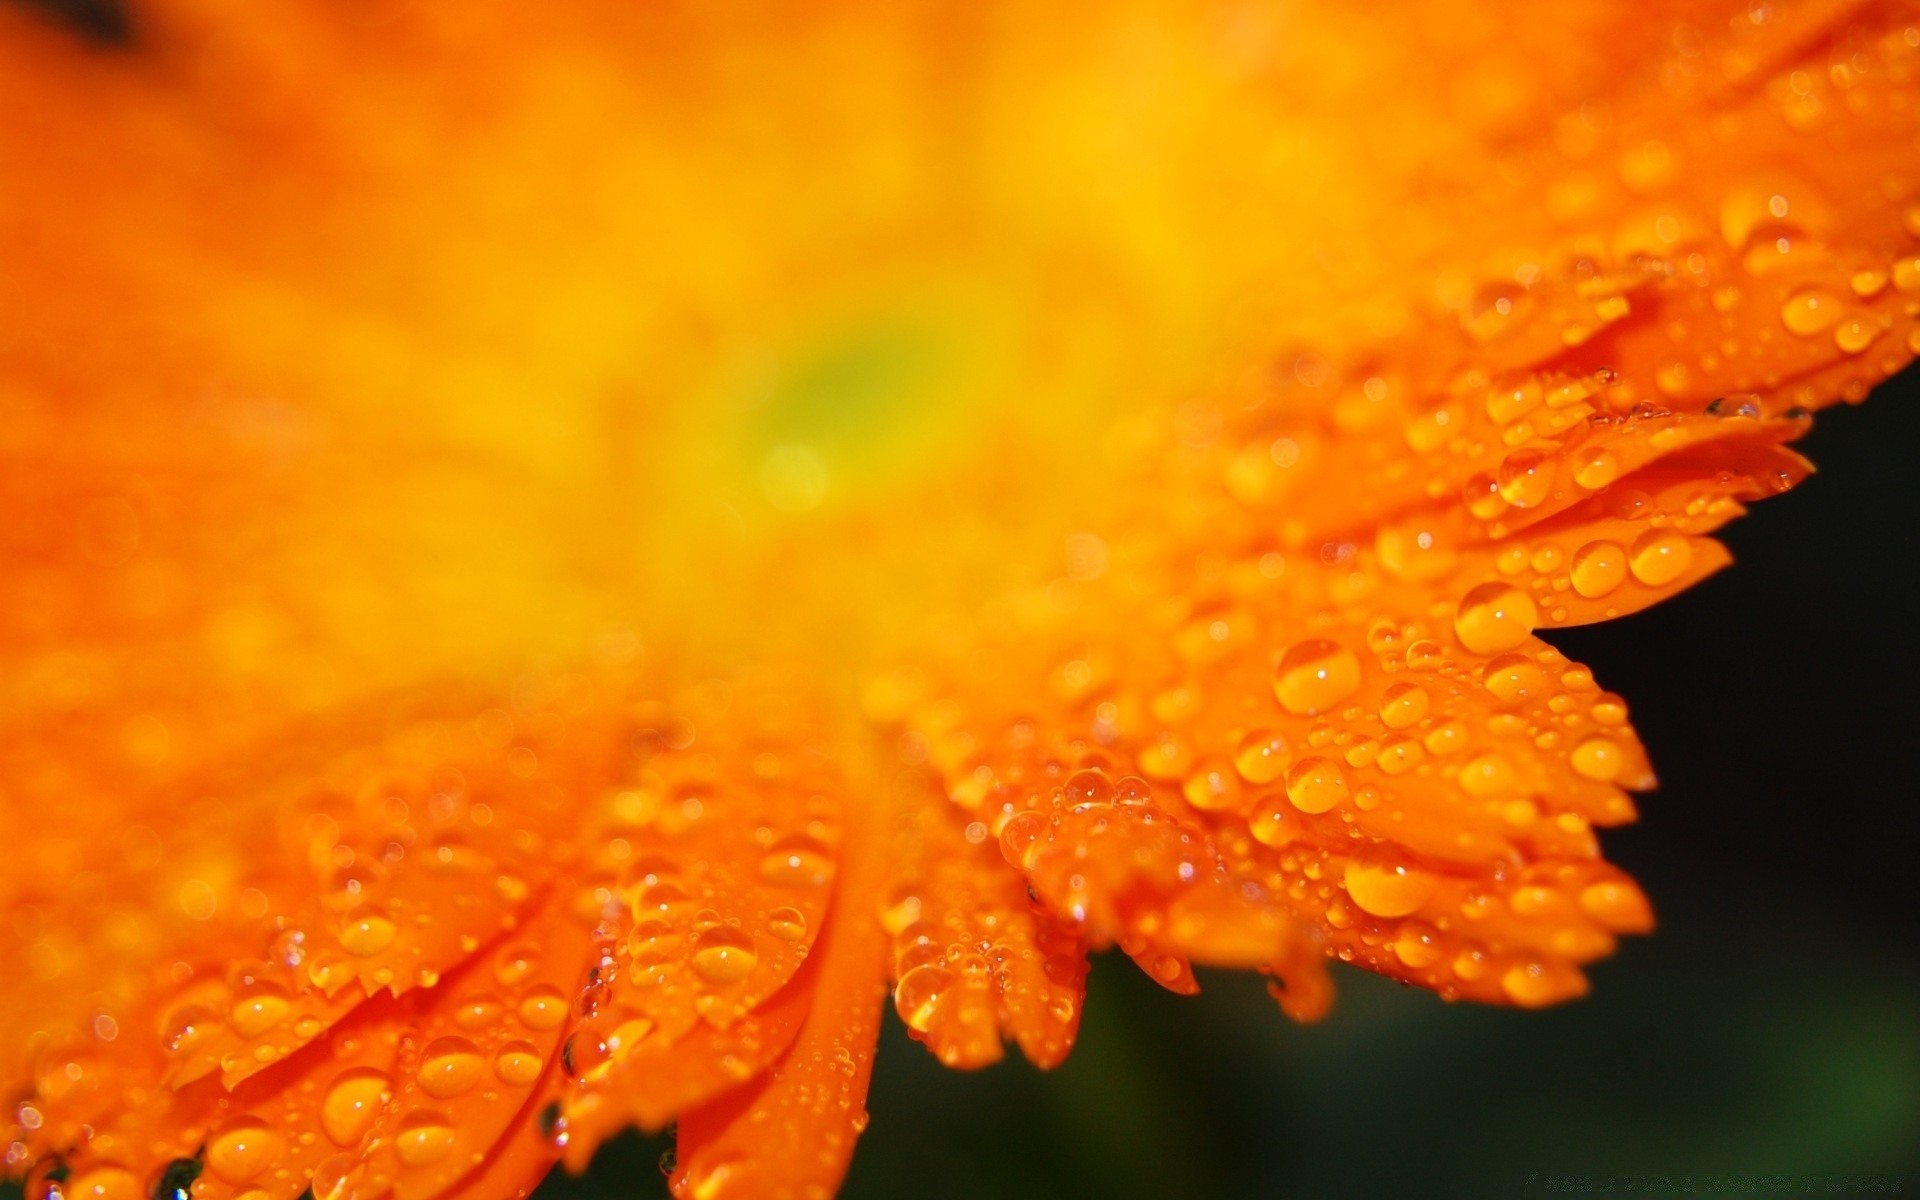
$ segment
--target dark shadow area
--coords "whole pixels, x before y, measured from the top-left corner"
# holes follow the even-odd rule
[[[105,46],[129,46],[134,39],[133,25],[125,6],[118,0],[4,0],[51,18],[93,42]]]

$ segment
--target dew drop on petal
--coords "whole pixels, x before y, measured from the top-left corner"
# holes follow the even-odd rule
[[[1331,709],[1356,691],[1361,681],[1360,667],[1356,654],[1337,643],[1324,639],[1309,639],[1293,645],[1284,652],[1277,667],[1274,682],[1275,695],[1283,708],[1296,715],[1314,715]]]
[[[1437,880],[1428,873],[1405,867],[1387,867],[1355,862],[1349,864],[1344,873],[1344,881],[1348,894],[1359,908],[1375,916],[1398,917],[1414,912],[1431,897],[1437,886]]]
[[[435,1039],[424,1048],[418,1072],[418,1081],[423,1091],[436,1098],[446,1099],[466,1093],[477,1083],[483,1071],[484,1063],[478,1047],[467,1038],[456,1035],[447,1035]]]
[[[207,1168],[223,1181],[236,1184],[245,1183],[267,1171],[285,1150],[285,1139],[260,1118],[250,1115],[237,1118],[212,1135],[207,1142],[205,1157]]]
[[[759,962],[751,935],[733,927],[717,926],[703,933],[696,939],[691,958],[693,970],[710,983],[721,985],[736,983],[750,975]]]
[[[1300,811],[1311,814],[1324,813],[1342,802],[1348,797],[1348,786],[1343,772],[1337,764],[1326,758],[1310,757],[1300,760],[1289,773],[1286,786],[1288,800]]]
[[[1463,646],[1476,653],[1493,654],[1514,649],[1525,643],[1538,623],[1538,611],[1533,599],[1520,589],[1504,583],[1492,582],[1477,586],[1461,598],[1455,617],[1455,630]]]
[[[376,1119],[391,1093],[391,1081],[383,1072],[369,1068],[356,1068],[345,1071],[330,1083],[322,1100],[320,1112],[322,1130],[331,1141],[342,1147],[357,1147]]]
[[[528,1086],[537,1080],[544,1068],[544,1061],[540,1052],[531,1042],[515,1040],[502,1045],[495,1054],[493,1062],[494,1073],[498,1079],[510,1086]]]

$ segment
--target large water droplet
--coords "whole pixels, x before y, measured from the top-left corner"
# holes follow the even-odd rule
[[[1403,683],[1390,686],[1384,694],[1379,710],[1379,716],[1383,724],[1393,730],[1403,730],[1414,726],[1426,716],[1430,708],[1430,697],[1426,690],[1417,685]]]
[[[358,957],[373,956],[388,948],[397,936],[398,928],[392,920],[377,910],[361,909],[345,918],[339,934],[339,943],[347,952]]]
[[[1297,715],[1314,715],[1329,710],[1357,690],[1361,681],[1361,669],[1355,653],[1335,642],[1316,638],[1297,643],[1286,650],[1277,667],[1274,682],[1275,695],[1284,709]]]
[[[730,926],[717,926],[701,934],[695,941],[691,962],[696,973],[709,982],[718,985],[728,985],[745,979],[759,963],[752,936]]]
[[[1292,762],[1291,746],[1283,736],[1266,730],[1256,730],[1244,735],[1235,752],[1235,768],[1245,780],[1256,785],[1270,783],[1282,777]]]
[[[1686,572],[1692,562],[1692,548],[1686,536],[1670,530],[1651,530],[1636,539],[1631,549],[1629,563],[1632,574],[1641,582],[1650,586],[1663,586],[1676,580]]]
[[[1288,775],[1286,789],[1289,801],[1302,812],[1313,814],[1326,812],[1344,801],[1349,794],[1344,774],[1337,764],[1328,759],[1320,757],[1307,757],[1296,764]]]
[[[206,1165],[215,1175],[229,1183],[239,1184],[252,1180],[269,1169],[285,1150],[285,1139],[261,1118],[247,1115],[235,1119],[209,1138],[205,1153]]]
[[[1345,886],[1350,897],[1359,908],[1375,916],[1398,917],[1414,912],[1431,897],[1437,886],[1437,881],[1431,874],[1403,866],[1387,867],[1356,862],[1348,864],[1344,876]]]
[[[291,1001],[284,989],[268,982],[256,981],[240,989],[233,998],[229,1011],[229,1021],[234,1029],[241,1037],[251,1039],[267,1032],[283,1022],[291,1010]]]
[[[940,1000],[954,984],[955,977],[952,971],[936,963],[927,963],[907,971],[900,979],[895,989],[895,1008],[904,1023],[917,1032],[926,1033],[932,1025]]]
[[[493,1063],[494,1073],[501,1081],[511,1086],[521,1087],[530,1085],[538,1079],[544,1067],[543,1057],[535,1044],[521,1040],[514,1040],[505,1044],[496,1052]]]
[[[1602,539],[1585,543],[1573,556],[1570,569],[1570,579],[1573,589],[1582,597],[1593,599],[1609,594],[1624,582],[1627,574],[1627,550],[1617,542]]]
[[[1538,610],[1531,597],[1516,587],[1497,581],[1477,586],[1462,597],[1455,616],[1455,631],[1464,647],[1478,653],[1493,654],[1511,650],[1525,643],[1538,622]]]
[[[1810,287],[1795,292],[1784,303],[1781,310],[1781,321],[1790,332],[1800,336],[1811,336],[1832,327],[1843,315],[1842,302],[1836,297],[1822,289]]]
[[[454,1148],[455,1136],[451,1121],[443,1114],[430,1110],[417,1110],[404,1117],[394,1137],[394,1153],[405,1166],[416,1168],[429,1166],[445,1158]]]
[[[337,1145],[344,1147],[358,1147],[391,1095],[391,1082],[386,1074],[370,1068],[356,1068],[343,1072],[328,1087],[322,1101],[320,1113],[323,1132]]]
[[[479,1081],[484,1065],[479,1049],[472,1041],[457,1035],[447,1035],[435,1039],[424,1048],[417,1078],[422,1089],[435,1098],[446,1099],[465,1093]]]
[[[792,836],[775,843],[764,856],[760,865],[760,876],[767,882],[782,886],[809,887],[822,886],[832,879],[835,867],[833,854],[824,844],[810,837]]]

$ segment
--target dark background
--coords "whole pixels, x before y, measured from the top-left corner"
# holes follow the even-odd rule
[[[869,1105],[873,1116],[844,1191],[851,1198],[1461,1195],[1920,1195],[1920,872],[1920,745],[1910,724],[1920,709],[1915,613],[1920,376],[1910,369],[1860,408],[1826,412],[1800,446],[1822,471],[1725,531],[1738,565],[1671,601],[1625,621],[1555,635],[1553,640],[1627,698],[1662,779],[1636,826],[1606,835],[1607,852],[1642,881],[1659,910],[1660,928],[1594,968],[1594,994],[1566,1007],[1531,1013],[1459,1005],[1336,965],[1342,996],[1330,1018],[1306,1028],[1285,1021],[1253,976],[1209,974],[1197,999],[1165,994],[1117,955],[1096,961],[1078,1050],[1061,1069],[1043,1075],[1016,1058],[976,1075],[946,1071],[889,1016]],[[655,1164],[667,1141],[629,1137],[607,1148],[585,1178],[553,1177],[537,1200],[585,1200],[665,1193]]]

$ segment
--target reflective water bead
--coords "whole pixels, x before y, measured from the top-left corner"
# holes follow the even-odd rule
[[[206,1167],[225,1182],[236,1184],[246,1183],[267,1171],[285,1150],[285,1138],[259,1117],[247,1115],[233,1120],[209,1138],[205,1152]]]
[[[1500,464],[1496,476],[1499,495],[1509,504],[1517,508],[1538,507],[1552,496],[1554,457],[1540,450],[1523,448],[1507,455]]]
[[[392,920],[377,910],[361,909],[349,915],[343,923],[338,936],[341,947],[356,957],[371,957],[388,948],[397,937],[398,928]]]
[[[691,959],[693,970],[709,982],[720,986],[735,983],[749,976],[759,962],[751,935],[741,930],[726,926],[719,926],[704,932],[696,939]]]
[[[792,836],[777,842],[763,857],[760,867],[761,878],[776,885],[802,887],[819,887],[831,880],[835,867],[834,854],[822,843],[807,836]]]
[[[1246,781],[1257,785],[1269,783],[1280,778],[1291,764],[1291,748],[1284,736],[1265,730],[1256,730],[1244,735],[1236,750],[1234,760],[1235,768]]]
[[[415,1110],[403,1119],[393,1141],[394,1153],[403,1165],[415,1168],[429,1166],[445,1158],[454,1148],[455,1136],[451,1121],[444,1114],[431,1110]]]
[[[1336,642],[1315,638],[1296,643],[1284,652],[1276,669],[1274,688],[1276,697],[1283,708],[1296,715],[1314,715],[1327,711],[1355,692],[1361,681],[1360,663],[1354,653]]]
[[[1506,583],[1490,582],[1475,587],[1462,597],[1455,616],[1455,630],[1463,646],[1476,653],[1491,654],[1511,650],[1525,643],[1538,623],[1538,610],[1532,599],[1523,591]]]
[[[1576,458],[1573,470],[1575,482],[1584,489],[1595,491],[1607,487],[1619,477],[1621,467],[1618,458],[1609,450],[1597,448],[1583,452]]]
[[[1407,915],[1417,910],[1432,896],[1438,885],[1437,879],[1428,873],[1402,866],[1386,867],[1353,861],[1345,870],[1344,883],[1349,896],[1358,907],[1374,916],[1395,917]]]
[[[1685,536],[1670,530],[1651,530],[1637,538],[1633,544],[1629,558],[1630,569],[1635,578],[1649,586],[1663,586],[1676,580],[1686,572],[1692,561],[1692,546]]]
[[[1571,756],[1571,764],[1577,773],[1587,778],[1602,782],[1610,782],[1617,778],[1624,767],[1624,757],[1617,743],[1605,738],[1593,738],[1583,742],[1575,748]]]
[[[767,915],[767,930],[780,939],[791,942],[797,942],[804,938],[808,930],[808,920],[801,910],[788,906],[775,909]]]
[[[1591,599],[1607,595],[1623,583],[1628,573],[1626,549],[1617,542],[1603,539],[1586,543],[1574,553],[1570,570],[1570,579],[1573,589],[1583,597]]]
[[[556,1028],[566,1020],[568,1015],[568,1005],[566,999],[558,989],[547,985],[541,985],[530,990],[519,1002],[516,1011],[521,1023],[530,1029],[541,1031]]]
[[[1402,730],[1412,727],[1426,716],[1430,707],[1430,697],[1426,690],[1418,685],[1402,683],[1390,686],[1385,692],[1378,713],[1381,722],[1390,729]]]
[[[896,984],[894,996],[896,1010],[902,1021],[911,1029],[924,1034],[930,1029],[940,1000],[953,986],[956,978],[951,970],[936,963],[926,963],[907,971]]]
[[[544,1069],[544,1061],[540,1052],[534,1044],[520,1039],[505,1043],[495,1054],[493,1064],[494,1075],[502,1082],[515,1087],[529,1086],[538,1079]]]
[[[1515,706],[1543,695],[1547,686],[1546,674],[1529,655],[1510,652],[1487,662],[1482,686],[1503,706]]]
[[[1808,287],[1795,292],[1783,304],[1780,314],[1783,325],[1791,332],[1800,336],[1810,336],[1828,329],[1842,318],[1842,305],[1840,300],[1824,290],[1816,287]]]
[[[422,1089],[434,1098],[446,1099],[465,1093],[477,1083],[482,1073],[484,1064],[480,1051],[472,1041],[457,1035],[447,1035],[435,1039],[424,1048],[417,1076]]]
[[[1348,786],[1343,772],[1337,764],[1326,758],[1310,757],[1299,761],[1288,774],[1286,790],[1289,801],[1302,812],[1316,814],[1328,811],[1348,798]]]
[[[1182,794],[1193,807],[1202,811],[1217,811],[1234,806],[1240,798],[1241,782],[1232,769],[1223,761],[1216,760],[1203,764],[1186,779],[1182,787]]]
[[[234,997],[229,1009],[229,1023],[242,1037],[251,1039],[267,1032],[283,1022],[291,1010],[291,999],[283,988],[265,982],[254,982],[240,989]]]
[[[330,1083],[322,1100],[320,1112],[322,1130],[331,1141],[342,1147],[358,1146],[391,1096],[391,1081],[385,1073],[369,1068],[356,1068],[345,1071]]]

